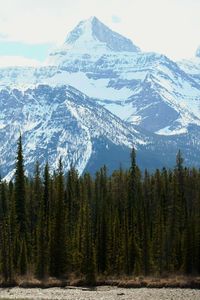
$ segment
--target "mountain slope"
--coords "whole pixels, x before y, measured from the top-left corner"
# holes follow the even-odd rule
[[[34,164],[38,159],[42,169],[47,160],[48,161],[52,171],[56,169],[60,157],[62,157],[65,171],[67,171],[72,163],[77,168],[79,172],[88,171],[95,173],[98,168],[105,164],[108,166],[110,172],[119,167],[120,163],[123,167],[128,167],[130,162],[129,157],[132,146],[137,150],[137,157],[139,165],[143,169],[147,167],[151,170],[164,166],[171,167],[175,164],[175,157],[178,148],[184,149],[184,153],[187,164],[198,165],[197,157],[200,155],[200,140],[198,128],[192,128],[190,134],[177,135],[172,137],[158,136],[150,133],[138,127],[127,123],[112,114],[94,101],[70,86],[66,86],[54,88],[46,85],[40,85],[37,87],[23,91],[16,89],[2,89],[0,92],[0,143],[1,175],[7,179],[12,178],[14,170],[16,153],[16,146],[20,131],[22,135],[25,160],[25,166],[29,174],[33,174]]]
[[[8,179],[12,174],[14,166],[17,139],[21,130],[23,139],[26,162],[26,166],[29,172],[33,170],[36,159],[44,166],[46,159],[54,170],[60,156],[63,157],[64,168],[68,169],[70,164],[74,164],[81,173],[85,168],[88,163],[93,152],[93,148],[97,147],[98,139],[106,141],[104,153],[106,148],[109,148],[108,143],[114,145],[118,148],[129,149],[147,143],[149,138],[131,126],[127,126],[121,120],[114,116],[83,94],[69,86],[65,87],[53,88],[43,85],[41,85],[34,89],[29,89],[22,91],[15,89],[2,89],[0,92],[0,108],[1,112],[0,123],[0,138],[1,144],[0,151],[2,175],[8,175]],[[120,163],[116,160],[115,167]]]

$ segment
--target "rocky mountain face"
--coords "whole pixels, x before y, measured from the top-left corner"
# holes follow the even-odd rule
[[[123,121],[110,113],[105,109],[94,101],[70,86],[66,86],[55,88],[45,85],[38,85],[36,88],[23,91],[16,89],[1,89],[0,94],[1,120],[0,124],[1,146],[0,150],[1,164],[1,171],[3,176],[12,177],[16,152],[16,143],[21,131],[23,135],[24,153],[26,160],[26,166],[29,171],[33,171],[36,158],[43,167],[47,160],[52,170],[56,168],[59,157],[63,158],[64,167],[68,169],[71,164],[75,165],[81,174],[88,164],[93,165],[90,161],[92,154],[97,156],[95,158],[102,166],[104,162],[102,158],[98,156],[97,150],[101,146],[103,152],[109,152],[112,145],[116,148],[127,150],[133,147],[137,148],[150,142],[150,138],[131,125],[126,126]],[[111,162],[116,158],[110,157]]]
[[[52,52],[47,59],[47,66],[38,68],[0,68],[0,125],[1,145],[0,149],[1,173],[8,178],[12,177],[14,164],[16,147],[16,141],[21,130],[23,139],[28,172],[32,172],[34,163],[37,158],[43,166],[47,159],[54,170],[58,159],[62,155],[65,168],[69,168],[70,164],[74,164],[81,174],[85,169],[93,172],[104,163],[108,164],[111,171],[121,163],[126,167],[129,163],[129,156],[130,148],[136,147],[138,151],[138,161],[140,166],[152,168],[173,165],[175,161],[175,155],[179,147],[184,153],[187,164],[198,166],[200,113],[200,59],[198,50],[196,58],[190,61],[174,62],[163,55],[152,53],[144,53],[130,40],[111,30],[96,18],[92,17],[86,21],[82,21],[68,34],[64,44]]]

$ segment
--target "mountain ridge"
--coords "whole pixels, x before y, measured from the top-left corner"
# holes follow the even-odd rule
[[[131,147],[135,146],[138,150],[139,161],[151,167],[159,167],[165,164],[168,154],[167,166],[172,166],[177,149],[181,148],[186,155],[186,160],[188,164],[196,165],[200,137],[198,133],[200,125],[200,58],[196,57],[192,62],[175,62],[161,54],[143,52],[128,39],[114,32],[96,18],[80,22],[68,35],[63,45],[49,55],[49,65],[38,68],[6,68],[0,69],[0,108],[2,112],[0,118],[0,134],[2,138],[0,158],[4,167],[8,162],[7,151],[3,148],[12,137],[15,142],[20,122],[25,130],[23,136],[25,140],[25,147],[30,150],[24,154],[30,157],[45,160],[49,150],[54,156],[54,162],[61,154],[68,156],[67,148],[72,146],[74,154],[66,158],[65,165],[67,170],[71,159],[82,173],[87,168],[95,170],[97,165],[103,164],[102,158],[109,163],[113,157],[119,157],[112,164],[111,170],[123,161],[128,161],[128,153]],[[59,123],[64,133],[62,135],[65,142],[64,150],[60,152]],[[59,96],[63,99],[63,90],[68,91],[69,98],[67,104],[60,104]],[[12,161],[6,171],[9,175],[14,165],[13,143],[11,150]],[[34,147],[40,147],[42,142],[47,146],[48,152],[42,148],[36,152]],[[27,147],[30,137],[35,144]],[[28,169],[33,171],[33,163],[28,164]],[[49,147],[47,133],[51,135]],[[160,156],[159,160],[155,153],[156,148]],[[16,118],[11,114],[15,110]],[[34,119],[30,119],[32,110]],[[85,37],[89,38],[84,45]],[[77,134],[73,137],[74,129]],[[75,144],[79,140],[83,142]],[[105,125],[103,129],[101,123]]]

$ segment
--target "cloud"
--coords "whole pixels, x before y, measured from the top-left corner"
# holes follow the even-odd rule
[[[27,58],[22,56],[0,56],[0,67],[12,67],[21,66],[19,67],[29,66],[34,67],[42,65],[40,64],[42,63],[36,60]]]
[[[44,61],[48,55],[49,51],[53,48],[53,45],[49,44],[28,44],[20,42],[16,42],[8,41],[4,39],[5,40],[0,40],[0,56],[21,56],[33,59],[37,58],[37,60]]]
[[[6,34],[2,33],[0,33],[0,41],[3,41],[7,39],[8,37]]]
[[[121,18],[120,17],[116,15],[112,15],[112,22],[115,23],[120,23],[121,22]]]

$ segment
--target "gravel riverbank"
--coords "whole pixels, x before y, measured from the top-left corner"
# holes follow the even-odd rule
[[[36,289],[11,288],[6,288],[0,289],[0,299],[28,299],[41,300],[45,299],[54,300],[58,299],[59,300],[63,299],[70,300],[119,300],[147,300],[169,300],[167,299],[174,300],[195,300],[200,299],[200,290],[184,289],[172,289],[168,288],[156,289],[145,288],[135,289],[126,289],[122,288],[102,286],[94,289],[84,288],[54,288],[42,289],[34,288]]]

